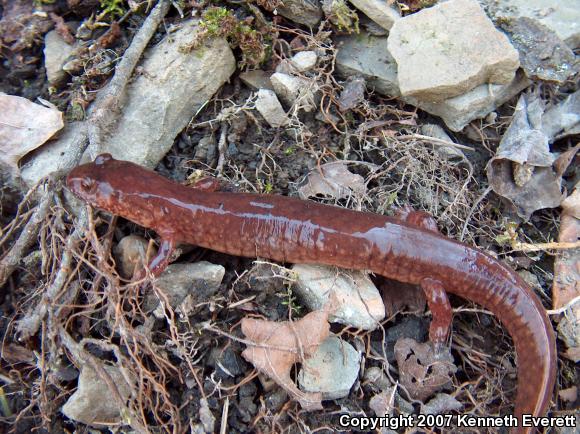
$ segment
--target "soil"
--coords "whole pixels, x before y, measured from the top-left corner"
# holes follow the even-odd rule
[[[124,235],[137,234],[156,241],[156,234],[125,220],[95,213],[93,233],[75,243],[75,259],[67,287],[80,285],[79,297],[46,318],[37,334],[21,341],[14,325],[36,305],[57,271],[75,217],[62,209],[54,209],[45,220],[36,243],[0,292],[0,335],[2,339],[0,366],[0,432],[88,432],[88,426],[65,417],[59,410],[76,389],[80,365],[65,348],[58,329],[63,326],[75,340],[92,339],[85,350],[102,363],[115,365],[121,361],[140,380],[132,416],[153,432],[185,432],[200,423],[201,401],[205,398],[218,430],[227,414],[227,432],[307,432],[336,429],[343,409],[372,415],[368,401],[381,389],[361,376],[345,399],[325,401],[323,411],[305,412],[270,380],[256,376],[253,367],[240,356],[246,345],[227,336],[242,337],[238,322],[249,314],[277,322],[300,317],[307,313],[278,267],[198,248],[185,250],[176,262],[207,261],[225,266],[226,273],[217,293],[181,315],[167,308],[168,319],[154,319],[139,305],[146,295],[116,277],[111,249]],[[342,121],[326,124],[311,113],[301,114],[297,130],[271,129],[256,111],[242,112],[228,120],[226,160],[221,177],[232,190],[295,196],[308,173],[329,162],[345,158],[349,170],[368,181],[365,194],[342,197],[311,197],[320,202],[391,215],[406,204],[433,214],[443,234],[489,251],[514,269],[530,271],[537,278],[543,303],[550,309],[550,290],[553,278],[553,257],[545,252],[512,251],[509,243],[499,243],[510,222],[518,222],[518,237],[531,243],[557,239],[559,210],[539,210],[524,224],[496,194],[486,193],[485,168],[512,116],[515,100],[499,108],[496,122],[475,121],[470,128],[478,134],[455,134],[458,143],[473,147],[476,152],[464,152],[474,171],[441,158],[436,149],[415,141],[382,141],[385,132],[393,137],[417,133],[420,125],[438,120],[401,103],[368,93],[363,104],[347,113],[340,113],[337,104],[341,83],[338,78],[325,81],[324,93],[332,103],[329,110]],[[452,298],[452,306],[459,309],[453,319],[451,350],[458,370],[447,392],[463,404],[463,413],[504,415],[513,411],[516,361],[512,341],[494,317],[462,299]],[[49,101],[73,119],[94,100],[94,94],[110,77],[113,69],[97,67],[97,56],[121,56],[145,15],[139,9],[120,24],[120,37],[92,57],[95,67],[79,73],[57,89],[48,86],[43,60],[43,36],[55,23],[44,23],[26,47],[1,46],[0,92]],[[215,176],[222,123],[208,123],[226,106],[243,106],[252,92],[238,78],[239,69],[190,125],[176,138],[174,146],[155,170],[179,183],[204,175]],[[403,307],[383,322],[384,330],[365,332],[333,324],[331,330],[364,351],[363,370],[389,365],[390,375],[398,376],[392,348],[400,336],[426,341],[430,313]],[[308,47],[320,42],[288,20],[276,19],[290,29],[279,26],[273,53],[261,68],[272,71],[296,44]],[[85,1],[41,2],[44,10],[81,23],[95,11]],[[1,226],[5,228],[15,219],[21,193],[6,182],[2,189]],[[564,389],[578,383],[578,368],[564,358],[559,367],[558,387]],[[400,391],[394,408],[419,410],[421,405]],[[389,120],[390,126],[356,130],[362,123]],[[242,17],[251,13],[242,2],[226,3]],[[555,408],[566,411],[578,406],[555,398]],[[112,430],[136,429],[129,416]],[[12,237],[0,243],[0,255],[6,253],[16,238]],[[165,24],[181,20],[179,14],[172,8]],[[150,44],[155,44],[166,32],[162,25]],[[563,176],[568,189],[572,186],[573,172]],[[91,36],[95,41],[105,33],[106,25]],[[569,144],[565,139],[553,147],[565,149]],[[7,13],[9,1],[5,0],[0,15]],[[327,62],[321,66],[320,77],[325,78]],[[224,335],[203,328],[208,323]],[[552,90],[545,86],[546,99]],[[333,56],[332,46],[325,53]]]

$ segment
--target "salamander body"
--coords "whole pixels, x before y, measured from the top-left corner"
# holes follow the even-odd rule
[[[480,304],[494,313],[512,336],[517,353],[518,375],[515,416],[524,414],[543,415],[547,411],[555,382],[556,356],[553,329],[538,298],[518,274],[481,251],[409,222],[381,215],[350,210],[282,196],[217,192],[211,192],[185,187],[130,162],[115,160],[105,153],[92,162],[73,169],[67,179],[67,185],[75,195],[94,206],[156,231],[165,242],[168,250],[177,242],[192,244],[232,255],[266,258],[282,262],[324,264],[359,270],[367,270],[397,281],[425,286],[434,283],[449,292]]]

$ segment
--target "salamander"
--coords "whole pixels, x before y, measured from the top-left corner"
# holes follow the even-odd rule
[[[367,212],[360,212],[285,196],[211,191],[185,187],[131,162],[117,160],[104,153],[91,162],[74,168],[67,177],[67,186],[78,197],[92,206],[123,217],[146,228],[153,229],[161,238],[159,252],[149,267],[156,274],[165,268],[176,243],[188,243],[228,254],[246,257],[259,257],[286,263],[303,263],[322,264],[372,272],[397,281],[418,285],[424,290],[433,315],[429,337],[436,343],[445,342],[451,319],[451,311],[445,292],[452,293],[481,305],[495,314],[512,337],[517,355],[517,392],[514,414],[519,417],[524,414],[543,415],[547,412],[555,383],[556,363],[555,339],[552,326],[538,297],[517,273],[482,251],[439,234],[432,222],[416,213],[404,213],[401,219]],[[516,432],[526,432],[530,429],[519,427]]]

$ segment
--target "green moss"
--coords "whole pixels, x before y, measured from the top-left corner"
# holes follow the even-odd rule
[[[255,67],[259,66],[267,57],[271,50],[271,41],[268,35],[252,27],[251,23],[251,19],[241,20],[235,17],[232,11],[224,7],[213,7],[206,10],[203,15],[199,25],[200,29],[194,42],[185,47],[179,49],[184,52],[188,52],[199,47],[204,41],[211,37],[225,37],[228,42],[233,49],[239,48],[242,55],[242,59],[240,63],[240,67],[250,66]]]
[[[103,14],[108,14],[114,17],[121,17],[125,14],[127,10],[124,4],[124,0],[100,0],[100,5],[103,11]]]
[[[330,9],[331,11],[328,17],[331,23],[335,25],[339,30],[349,34],[354,33],[359,33],[359,19],[358,15],[354,10],[350,9],[344,0],[333,0]]]

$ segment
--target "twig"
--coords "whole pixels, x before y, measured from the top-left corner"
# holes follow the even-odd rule
[[[87,218],[86,211],[81,211],[76,222],[78,226],[74,231],[67,239],[60,266],[53,281],[44,292],[41,299],[32,312],[26,315],[17,322],[17,329],[20,339],[24,340],[36,334],[47,312],[49,307],[54,301],[66,283],[70,274],[73,256],[73,250],[76,244],[82,237],[84,232],[83,228],[87,226]],[[74,295],[69,295],[69,298],[74,299]],[[77,286],[77,291],[80,287],[81,286]]]
[[[475,210],[482,200],[490,193],[492,189],[491,187],[487,187],[485,191],[481,194],[473,204],[470,209],[463,225],[459,239],[461,241],[463,241],[467,228],[469,222]]]
[[[470,151],[475,151],[475,149],[471,147],[459,144],[441,139],[424,135],[418,134],[412,134],[410,135],[404,135],[394,137],[398,140],[416,140],[425,141],[430,143],[434,145],[443,146],[447,146]]]
[[[549,310],[547,310],[547,314],[550,315],[555,315],[560,314],[564,312],[580,301],[580,295],[575,297],[571,300],[565,305],[564,306],[557,309]]]
[[[25,226],[20,235],[12,247],[0,262],[0,287],[4,286],[9,277],[16,268],[22,258],[31,247],[37,239],[41,224],[48,214],[52,202],[53,192],[51,188],[46,188],[44,193],[37,208],[32,216]]]
[[[536,244],[519,242],[520,241],[514,241],[511,245],[512,251],[517,251],[532,252],[546,250],[557,250],[580,249],[580,242],[559,242],[537,243]]]
[[[160,0],[137,32],[116,68],[114,76],[106,87],[100,91],[88,121],[88,132],[89,144],[88,153],[90,158],[94,159],[102,150],[103,138],[106,128],[112,125],[114,118],[121,107],[120,102],[130,78],[148,43],[169,10],[170,4],[169,0]]]
[[[227,122],[223,121],[221,123],[221,129],[220,138],[218,142],[218,148],[219,156],[217,165],[216,169],[219,176],[223,175],[223,168],[225,161],[225,156],[227,148],[226,144],[227,140],[227,136],[228,126]]]

